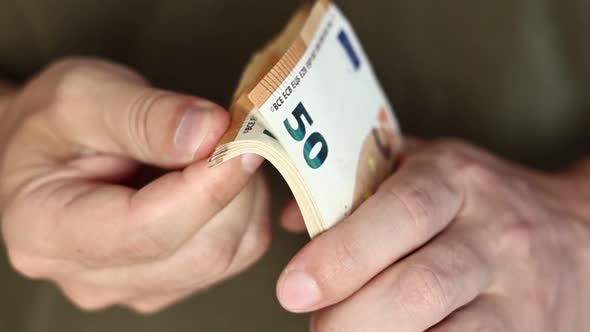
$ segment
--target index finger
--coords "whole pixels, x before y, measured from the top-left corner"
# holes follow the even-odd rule
[[[78,261],[85,266],[99,267],[125,265],[158,259],[174,252],[240,193],[263,161],[261,157],[245,155],[213,168],[208,167],[206,161],[195,163],[183,170],[169,173],[138,190],[114,184],[102,183],[100,176],[90,176],[89,171],[84,172],[80,161],[75,167],[65,167],[37,181],[32,181],[15,197],[10,205],[3,213],[3,233],[12,250],[11,256],[18,252],[33,256],[66,259]],[[125,167],[111,157],[92,157],[87,163],[106,168]]]
[[[462,192],[445,177],[440,165],[431,158],[414,157],[407,160],[400,170],[383,184],[377,193],[369,199],[350,217],[331,230],[319,236],[302,249],[292,260],[282,273],[277,286],[277,295],[282,305],[290,311],[299,312],[313,311],[336,303],[348,297],[388,266],[420,247],[444,229],[456,216],[463,202]]]

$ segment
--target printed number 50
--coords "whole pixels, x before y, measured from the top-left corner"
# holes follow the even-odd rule
[[[324,137],[318,132],[312,132],[304,143],[303,151],[303,155],[308,165],[313,169],[317,169],[322,166],[326,159],[328,154],[328,146]],[[296,124],[295,129],[291,124],[288,118],[284,120],[284,124],[292,138],[299,142],[304,140],[306,136],[306,122],[309,126],[313,125],[313,121],[303,104],[299,103],[292,113],[292,117],[294,117]],[[315,152],[315,156],[312,158],[312,152]],[[316,148],[320,143],[321,147]]]

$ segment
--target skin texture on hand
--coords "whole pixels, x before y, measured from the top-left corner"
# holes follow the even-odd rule
[[[20,89],[4,114],[2,131],[6,136],[0,159],[0,210],[2,214],[2,231],[10,261],[19,272],[31,278],[53,280],[77,306],[90,310],[121,304],[142,312],[153,312],[244,270],[264,253],[270,242],[269,194],[263,177],[256,172],[263,160],[254,156],[239,157],[211,170],[205,161],[229,124],[229,115],[222,108],[207,100],[152,88],[141,76],[122,66],[95,59],[77,58],[62,60],[50,66]],[[146,184],[130,185],[138,174],[144,174],[145,165],[162,169],[163,175]]]
[[[588,162],[558,175],[536,172],[497,158],[463,142],[443,140],[435,142],[418,144],[410,150],[400,169],[383,184],[378,192],[341,224],[314,239],[295,256],[285,269],[277,284],[277,295],[284,307],[295,312],[314,312],[310,328],[313,332],[346,331],[453,332],[457,331],[562,332],[590,330],[588,310],[590,295],[590,211],[588,207],[590,174]],[[302,219],[293,203],[286,208],[282,224],[295,231]]]

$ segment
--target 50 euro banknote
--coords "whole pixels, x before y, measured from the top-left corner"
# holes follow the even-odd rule
[[[244,153],[256,153],[270,161],[286,180],[300,208],[309,234],[313,237],[333,226],[353,212],[355,208],[372,194],[387,175],[391,173],[402,149],[401,134],[391,106],[376,77],[364,51],[349,22],[335,4],[328,0],[319,0],[313,5],[306,5],[297,12],[281,34],[253,57],[243,74],[230,107],[232,118],[231,126],[209,160],[211,168]]]

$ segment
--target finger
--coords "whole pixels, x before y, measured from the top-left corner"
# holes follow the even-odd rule
[[[295,200],[291,199],[286,205],[283,210],[280,219],[281,226],[286,230],[293,233],[303,233],[307,230],[300,210]]]
[[[213,168],[207,167],[206,161],[201,161],[181,171],[169,173],[138,191],[121,186],[104,184],[89,180],[76,169],[66,168],[40,183],[32,183],[30,188],[26,188],[5,213],[4,232],[12,242],[13,248],[22,248],[42,257],[51,256],[78,260],[86,264],[100,266],[126,264],[140,260],[151,260],[177,248],[220,211],[241,191],[264,159],[257,156],[245,155]],[[42,218],[48,222],[38,222]],[[34,228],[35,232],[26,231]],[[42,238],[51,240],[38,241]]]
[[[511,332],[524,331],[516,328],[512,318],[515,315],[510,313],[512,306],[500,297],[493,295],[483,295],[463,308],[454,313],[438,325],[426,331],[429,332],[445,332],[468,331],[495,332]]]
[[[195,233],[205,226],[211,223],[209,220],[225,210],[232,213],[231,218],[245,227],[242,216],[236,216],[237,211],[250,211],[253,206],[242,206],[238,209],[225,208],[247,185],[252,176],[264,161],[262,157],[252,154],[247,154],[229,161],[214,168],[209,168],[205,160],[186,168],[184,171],[169,174],[159,179],[140,190],[131,199],[129,209],[133,217],[142,220],[151,220],[152,224],[146,229],[146,234],[153,239],[160,241],[169,250],[178,248]],[[175,220],[172,228],[170,220]]]
[[[418,159],[409,159],[399,172],[389,179],[374,196],[369,199],[348,218],[329,231],[319,236],[301,250],[286,267],[278,282],[277,291],[280,302],[286,309],[297,312],[313,310],[333,304],[349,296],[385,268],[421,246],[446,227],[458,212],[462,204],[462,193],[454,189],[435,164],[424,158]]]
[[[98,293],[96,288],[90,290],[87,286],[80,283],[74,277],[69,279],[63,279],[56,282],[63,294],[68,300],[81,310],[92,311],[102,310],[112,306],[118,302],[115,300],[122,296],[121,291],[113,289],[100,289]]]
[[[138,311],[148,313],[157,311],[198,291],[245,269],[261,257],[270,245],[270,207],[268,196],[262,176],[257,176],[254,185],[245,190],[229,204],[227,209],[218,214],[203,230],[203,234],[197,234],[182,248],[168,257],[164,257],[160,260],[116,267],[90,268],[87,264],[80,268],[69,264],[62,264],[63,260],[56,261],[60,264],[58,273],[50,277],[62,284],[65,295],[81,308],[89,310],[101,309],[116,304],[124,304]],[[237,219],[233,211],[241,210],[247,213]]]
[[[255,193],[254,198],[248,205],[253,207],[251,215],[248,221],[248,227],[241,239],[235,256],[231,264],[227,270],[227,275],[235,275],[247,269],[259,259],[267,251],[271,244],[272,237],[270,196],[268,191],[267,184],[262,176],[256,178],[258,189]]]
[[[351,297],[339,304],[325,310],[315,321],[319,331],[377,331],[384,326],[395,326],[397,331],[423,331],[439,322],[457,309],[470,302],[490,286],[492,274],[487,262],[468,240],[469,233],[453,232],[448,230],[422,249],[384,271]]]
[[[184,281],[156,287],[158,291],[132,298],[125,301],[129,307],[139,312],[149,314],[157,312],[194,294],[207,285],[203,283],[202,276],[212,271],[211,267],[198,273],[196,266],[202,266],[203,261],[196,261],[194,253],[199,252],[199,247],[202,243],[201,239],[196,239],[179,251],[192,253],[191,259],[182,261],[178,260],[172,267],[168,262],[157,263],[166,266],[154,268],[157,272],[163,269],[175,269],[179,271],[186,271],[186,267],[191,266],[190,270],[196,273],[182,273],[185,277]],[[260,205],[253,212],[248,224],[247,229],[243,235],[232,261],[226,268],[225,278],[240,273],[249,267],[265,253],[270,245],[271,238],[270,205],[264,202],[264,197],[257,197],[255,205]],[[131,274],[146,273],[138,269]],[[120,288],[129,288],[129,285],[121,284]],[[213,231],[227,232],[226,228]],[[174,256],[184,255],[180,252]],[[177,258],[172,256],[171,260],[177,260]],[[218,279],[213,282],[218,282],[222,279]],[[268,195],[261,192],[262,195]]]
[[[270,206],[266,199],[268,195],[261,177],[257,177],[255,185],[249,187],[231,202],[227,209],[214,218],[204,229],[202,233],[196,235],[184,246],[172,255],[161,260],[147,263],[79,272],[75,274],[77,281],[84,280],[85,287],[69,296],[81,305],[87,307],[102,308],[116,303],[123,304],[139,312],[146,313],[156,312],[234,274],[242,271],[261,257],[270,244]],[[246,206],[254,207],[248,216],[243,218],[230,218],[232,209],[240,209],[247,211]],[[91,297],[98,289],[103,291],[101,296]]]
[[[63,102],[57,111],[47,113],[51,123],[56,127],[56,133],[60,134],[65,140],[92,150],[129,156],[139,161],[164,167],[179,167],[208,156],[229,124],[229,114],[218,105],[203,99],[152,88],[142,80],[132,79],[126,75],[121,75],[119,70],[115,70],[113,65],[96,61],[71,69],[64,76],[61,91]]]
[[[242,206],[237,210],[226,207],[244,188],[252,175],[262,163],[264,159],[256,155],[245,155],[213,168],[209,168],[205,160],[190,166],[181,172],[176,172],[168,174],[150,184],[135,193],[129,198],[127,208],[123,215],[128,217],[127,222],[121,230],[120,236],[127,238],[127,244],[135,240],[143,251],[138,252],[136,258],[150,260],[163,254],[174,252],[178,248],[203,227],[214,222],[210,220],[221,211],[248,211],[252,206]],[[89,201],[88,205],[72,206],[72,214],[74,218],[85,209],[94,206],[94,202]],[[133,253],[129,254],[121,253],[122,259],[129,258],[133,259]],[[233,215],[236,222],[243,220]],[[238,229],[234,232],[240,235],[242,230]],[[239,227],[245,227],[244,223],[240,223]]]

